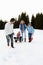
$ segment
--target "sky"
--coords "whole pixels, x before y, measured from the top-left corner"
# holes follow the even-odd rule
[[[39,13],[37,12],[41,13],[42,12],[43,14],[43,0],[0,0],[0,19],[4,20],[3,21],[7,20],[7,21],[11,20],[9,19],[13,17],[16,18],[18,18],[19,14],[23,13],[21,12],[26,12],[29,16],[29,17],[31,21],[31,16],[34,14],[35,17],[36,13]]]

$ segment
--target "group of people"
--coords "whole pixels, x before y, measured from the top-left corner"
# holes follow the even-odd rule
[[[24,39],[24,42],[26,42],[26,28],[28,32],[28,41],[31,42],[32,40],[32,36],[34,33],[34,29],[31,25],[31,23],[28,23],[28,25],[26,25],[24,20],[21,20],[19,26],[19,28],[21,31],[22,36],[20,38],[20,31],[17,35],[17,38],[15,38],[20,40],[21,43]],[[11,47],[14,48],[13,43],[13,34],[14,36],[13,27],[14,22],[15,24],[15,19],[13,18],[11,18],[10,22],[6,23],[5,28],[6,37],[7,41],[7,45],[9,46],[10,38],[11,40]],[[24,34],[24,38],[23,36]],[[16,40],[16,41],[17,41],[18,40]]]

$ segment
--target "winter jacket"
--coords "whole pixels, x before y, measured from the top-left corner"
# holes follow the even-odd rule
[[[5,27],[5,31],[6,35],[9,35],[13,33],[13,24],[9,23],[6,23]]]
[[[33,35],[34,31],[34,28],[31,26],[27,26],[28,33],[32,33]]]
[[[17,37],[20,37],[20,33],[17,33]]]
[[[22,24],[24,25],[20,24],[19,27],[22,32],[26,30],[26,24]]]

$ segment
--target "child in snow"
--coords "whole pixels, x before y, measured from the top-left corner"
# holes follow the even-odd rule
[[[5,28],[6,37],[7,41],[7,45],[9,46],[9,42],[11,38],[11,47],[14,48],[13,43],[13,33],[14,35],[13,30],[13,23],[15,23],[15,19],[13,18],[11,18],[10,22],[6,23]]]
[[[19,27],[21,31],[22,35],[22,42],[24,40],[26,43],[26,25],[23,19],[22,21],[21,19]],[[24,37],[23,39],[23,35],[24,33]]]
[[[21,42],[22,38],[21,33],[20,35],[20,30],[17,34],[17,37],[14,37],[16,43],[17,41]]]
[[[31,23],[29,23],[27,27],[28,32],[28,36],[29,42],[31,42],[33,38],[32,37],[33,33],[34,35],[34,29],[31,25]]]

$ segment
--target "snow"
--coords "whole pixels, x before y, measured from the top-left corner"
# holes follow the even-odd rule
[[[0,30],[0,65],[43,65],[43,36],[42,38],[43,34],[43,30],[35,30],[35,32],[33,36],[33,40],[30,44],[27,39],[26,43],[24,42],[20,43],[20,42],[15,43],[14,41],[14,44],[15,48],[11,48],[10,45],[8,48],[5,35],[5,31],[4,30]],[[19,31],[17,28],[16,30],[14,30],[15,33]],[[28,37],[27,38],[28,40]]]

